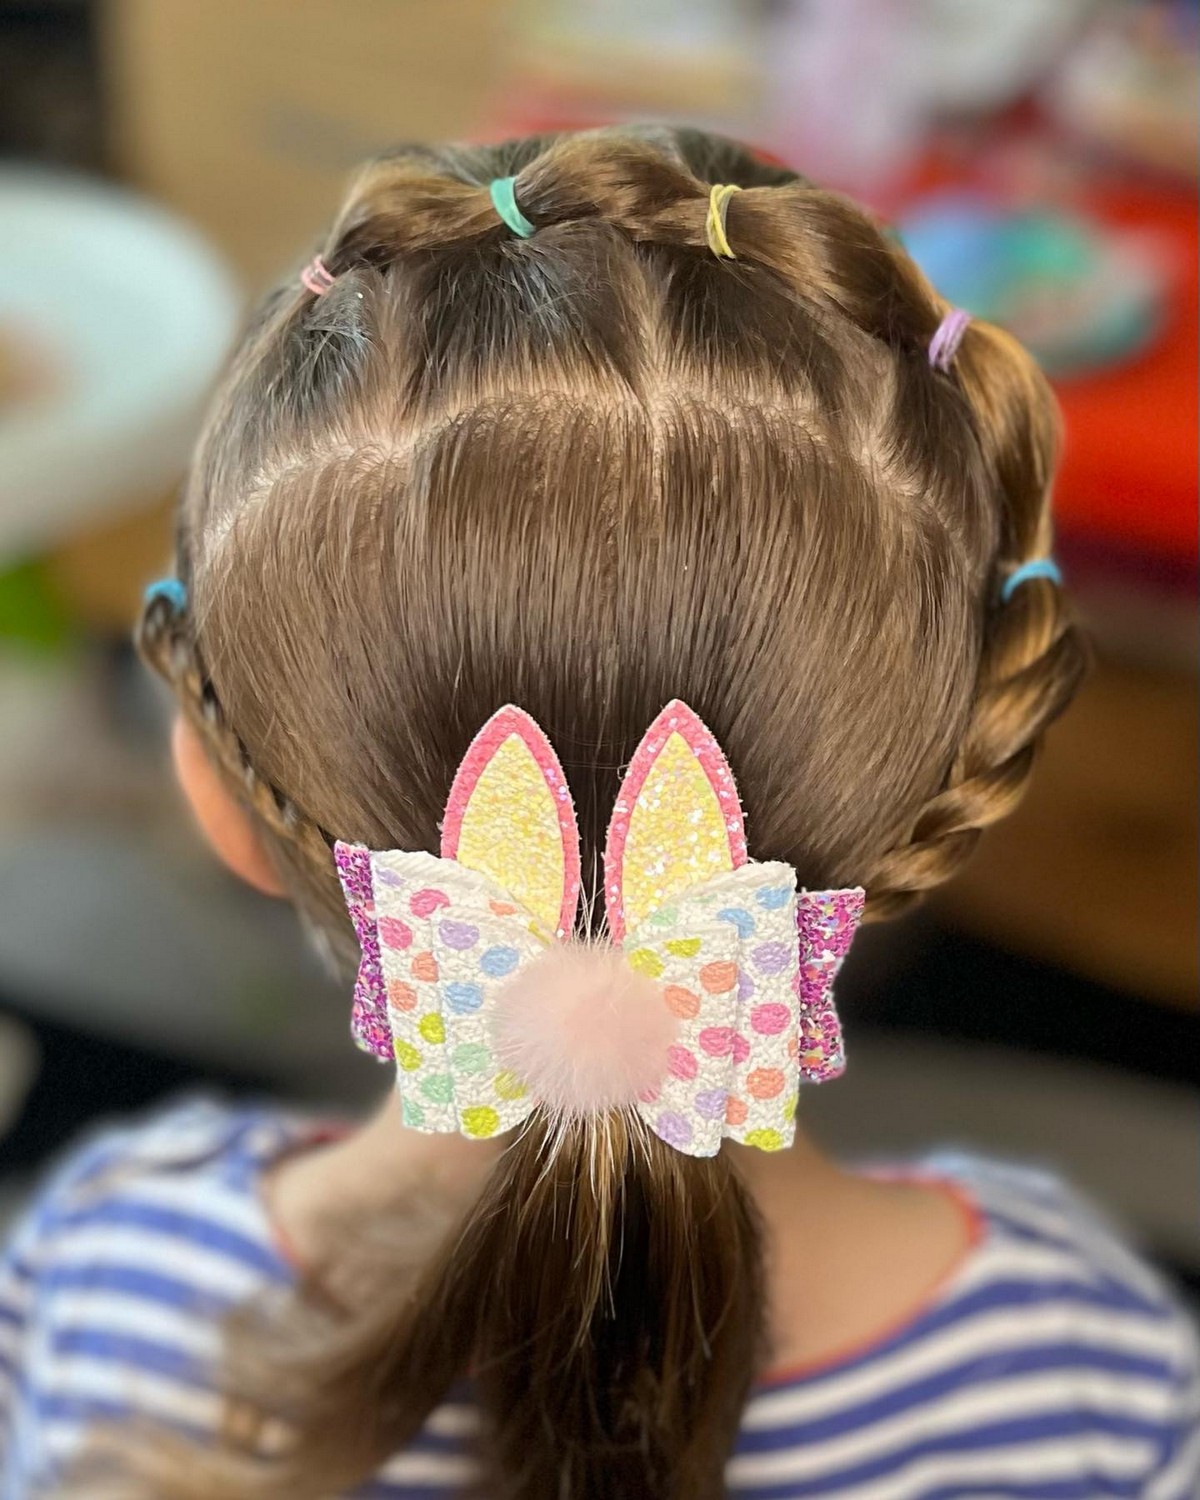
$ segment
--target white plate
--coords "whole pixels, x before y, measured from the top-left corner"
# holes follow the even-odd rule
[[[18,168],[0,170],[0,340],[31,346],[51,369],[47,394],[0,410],[0,567],[51,546],[64,536],[155,498],[182,472],[205,397],[237,327],[241,298],[230,271],[199,234],[164,211],[130,193],[86,178]]]

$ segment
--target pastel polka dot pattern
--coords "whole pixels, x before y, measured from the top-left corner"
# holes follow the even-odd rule
[[[649,947],[640,947],[631,952],[628,957],[629,965],[634,971],[651,979],[659,979],[663,972],[663,963],[659,956]]]
[[[483,1043],[467,1042],[459,1045],[452,1054],[452,1063],[456,1075],[476,1074],[486,1072],[492,1064],[490,1048]]]
[[[699,1070],[699,1066],[696,1055],[690,1048],[676,1044],[668,1049],[668,1068],[671,1076],[687,1081],[695,1078]]]
[[[411,965],[411,974],[417,980],[425,984],[435,983],[439,977],[439,969],[436,959],[430,951],[422,951],[414,956]]]
[[[431,888],[423,888],[412,895],[409,900],[409,909],[413,917],[423,920],[428,918],[441,908],[449,905],[449,898],[444,891]]]
[[[756,1005],[751,1013],[751,1024],[753,1031],[761,1035],[778,1035],[786,1029],[790,1020],[790,1011],[786,1005],[774,1003]]]
[[[467,923],[449,920],[439,923],[438,934],[444,946],[460,951],[469,950],[477,944],[479,937],[479,929]]]
[[[483,973],[489,977],[495,979],[506,977],[516,969],[520,956],[519,951],[508,943],[490,946],[482,955],[479,961],[479,966]]]
[[[732,1054],[734,1033],[731,1027],[707,1027],[700,1033],[699,1042],[702,1051],[708,1056],[714,1058],[723,1058]]]
[[[462,1112],[462,1124],[464,1132],[469,1136],[475,1138],[487,1138],[496,1134],[499,1128],[499,1116],[496,1110],[486,1106],[471,1106]]]
[[[728,1097],[726,1091],[721,1088],[702,1090],[694,1096],[694,1107],[704,1120],[724,1121]]]
[[[430,1044],[438,1044],[445,1041],[445,1026],[440,1014],[434,1013],[428,1013],[423,1015],[418,1023],[418,1030],[422,1038]]]
[[[408,1072],[416,1071],[421,1065],[422,1057],[420,1050],[406,1042],[398,1039],[394,1044],[395,1057],[398,1064],[402,1069]]]
[[[488,1029],[489,1000],[513,973],[543,950],[545,936],[539,923],[484,876],[425,853],[372,853],[379,898],[376,920],[396,937],[402,924],[408,934],[407,945],[380,943],[381,963],[397,1066],[403,1079],[402,1118],[413,1128],[429,1132],[458,1132],[482,1140],[511,1128],[524,1118],[532,1104],[523,1080],[499,1067],[493,1056]]]
[[[454,1014],[461,1015],[471,1014],[480,1010],[483,1004],[483,989],[479,983],[470,981],[451,981],[444,986],[443,993],[448,1007]]]
[[[734,926],[740,938],[744,941],[752,935],[755,929],[754,917],[744,908],[727,907],[720,910],[717,914],[719,920],[727,922]]]
[[[747,1075],[746,1082],[747,1091],[754,1099],[771,1099],[781,1094],[785,1086],[785,1077],[781,1069],[774,1068],[756,1068]]]
[[[792,1140],[797,1080],[836,1077],[845,1060],[831,986],[864,911],[862,890],[796,892],[795,871],[781,862],[748,862],[740,803],[731,769],[714,737],[688,706],[675,699],[653,721],[633,756],[614,807],[604,855],[604,899],[610,934],[635,972],[654,980],[678,1038],[660,1083],[639,1095],[646,1123],[679,1149],[701,1157],[718,1151],[723,1134],[769,1151]],[[524,1081],[497,1066],[490,1028],[500,991],[551,943],[570,937],[579,896],[579,831],[564,772],[547,737],[526,713],[510,704],[492,716],[472,741],[454,779],[442,821],[441,857],[336,844],[333,855],[362,953],[350,1023],[358,1045],[399,1067],[403,1117],[413,1128],[485,1137],[521,1122],[534,1102]]]
[[[792,1015],[794,960],[773,972],[751,976],[753,950],[765,946],[768,971],[777,948],[785,952],[796,922],[793,903],[758,903],[754,895],[760,887],[779,890],[792,874],[786,865],[746,865],[671,901],[676,921],[666,924],[657,910],[626,937],[625,950],[659,978],[667,1006],[681,1026],[660,1086],[642,1101],[648,1125],[673,1145],[682,1139],[680,1120],[691,1128],[686,1150],[695,1155],[714,1155],[726,1135],[741,1139],[753,1130],[774,1130],[789,1141],[794,1130],[781,1119],[779,1102],[796,1067],[785,1055],[786,1037],[753,1032],[750,1013],[758,1005],[779,1006],[786,1023]],[[657,957],[657,964],[646,964],[647,951]]]
[[[723,993],[735,987],[737,982],[738,972],[738,965],[731,961],[717,961],[706,964],[700,969],[699,976],[701,986],[710,995]]]
[[[787,865],[746,863],[654,909],[623,943],[629,965],[662,986],[663,1002],[680,1026],[662,1080],[639,1097],[638,1107],[652,1130],[677,1149],[701,1156],[715,1154],[726,1136],[764,1150],[779,1150],[793,1140],[797,1077],[826,1068],[840,1053],[840,1034],[828,995],[827,977],[844,953],[855,912],[843,893],[796,896]],[[378,936],[378,982],[400,1079],[402,1116],[410,1128],[486,1139],[519,1125],[535,1102],[521,1077],[497,1065],[489,1032],[493,1001],[507,981],[555,940],[542,923],[484,876],[428,854],[370,854],[371,902],[360,905],[360,916]]]
[[[410,947],[413,939],[412,929],[406,922],[394,917],[382,917],[377,924],[381,942],[388,948],[402,951]]]
[[[449,1073],[430,1073],[421,1079],[419,1086],[423,1095],[431,1102],[441,1104],[449,1104],[454,1096],[454,1081]]]
[[[699,1012],[701,1000],[691,989],[681,985],[673,984],[665,986],[664,997],[667,1005],[671,1012],[681,1019],[693,1019]]]
[[[495,1090],[499,1098],[507,1102],[524,1099],[528,1092],[524,1081],[508,1070],[502,1070],[495,1075],[493,1082]]]
[[[417,991],[412,985],[400,980],[389,980],[386,987],[387,998],[390,1005],[401,1011],[409,1011],[415,1008],[417,1001]]]
[[[782,973],[794,959],[795,947],[793,943],[774,942],[761,944],[751,951],[751,965],[759,974],[774,975]]]
[[[659,1137],[671,1145],[681,1150],[692,1144],[693,1132],[692,1127],[684,1116],[676,1112],[665,1111],[659,1113],[654,1122],[654,1128]]]

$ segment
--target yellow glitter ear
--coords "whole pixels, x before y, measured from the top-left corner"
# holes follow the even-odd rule
[[[608,831],[605,855],[605,893],[609,932],[615,943],[669,899],[715,876],[738,868],[746,862],[743,815],[732,773],[718,743],[695,713],[677,699],[663,709],[643,738],[625,776]]]
[[[575,813],[563,771],[547,737],[531,716],[510,704],[497,712],[476,735],[456,774],[446,808],[440,854],[488,877],[533,915],[548,930],[563,938],[573,930],[579,895],[579,842]]]

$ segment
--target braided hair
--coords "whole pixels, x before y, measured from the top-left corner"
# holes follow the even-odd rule
[[[336,837],[380,848],[437,848],[437,820],[458,759],[483,719],[506,700],[530,710],[559,747],[580,818],[585,861],[597,855],[624,761],[662,702],[685,698],[716,732],[737,773],[756,857],[786,859],[810,888],[864,884],[873,917],[893,916],[960,869],[984,829],[1010,811],[1026,787],[1040,736],[1079,684],[1085,651],[1060,588],[1041,576],[1000,600],[1004,578],[1048,549],[1057,428],[1050,392],[1028,356],[999,328],[971,323],[950,362],[930,362],[930,343],[949,310],[893,237],[850,202],[702,132],[650,128],[531,138],[491,148],[401,149],[363,168],[320,249],[320,273],[292,279],[265,300],[215,397],[181,508],[178,565],[190,606],[152,599],[140,628],[142,654],[166,679],[230,788],[249,809],[289,891],[349,965],[356,955],[329,848]],[[755,1213],[730,1152],[705,1161],[679,1157],[619,1113],[555,1132],[535,1115],[447,1243],[418,1267],[382,1264],[352,1309],[299,1294],[286,1314],[230,1337],[231,1386],[244,1413],[215,1453],[155,1449],[155,1495],[313,1497],[355,1485],[406,1444],[458,1374],[474,1370],[484,1419],[479,1458],[491,1496],[718,1500],[746,1394],[767,1348],[761,1251]],[[266,1464],[248,1462],[283,1392],[291,1436]],[[520,233],[500,217],[488,185],[507,177]],[[714,183],[740,189],[719,196],[719,255],[713,245]]]

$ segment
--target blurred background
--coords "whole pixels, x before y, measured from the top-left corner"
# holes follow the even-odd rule
[[[410,138],[483,138],[624,119],[670,118],[725,130],[868,202],[891,222],[949,299],[1008,325],[1036,350],[1055,380],[1069,432],[1058,498],[1059,555],[1097,643],[1097,670],[1077,706],[1051,735],[1032,795],[958,882],[905,924],[863,935],[840,985],[852,1064],[842,1083],[804,1095],[808,1119],[829,1144],[856,1155],[956,1144],[1049,1164],[1075,1177],[1195,1293],[1199,1289],[1196,890],[1197,0],[336,0],[0,0],[0,1218],[14,1209],[44,1163],[86,1124],[192,1087],[274,1093],[317,1108],[348,1111],[378,1094],[384,1075],[348,1044],[348,997],[325,980],[286,911],[235,886],[199,847],[171,786],[165,752],[166,704],[132,659],[128,634],[143,588],[170,556],[170,507],[206,393],[248,300],[309,254],[348,169],[369,153]]]

